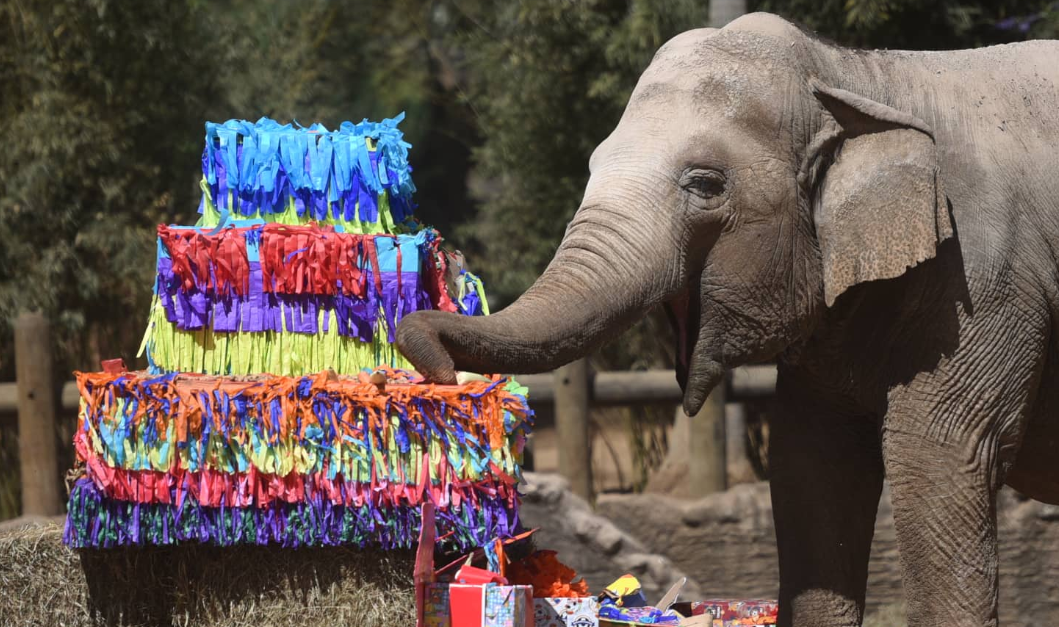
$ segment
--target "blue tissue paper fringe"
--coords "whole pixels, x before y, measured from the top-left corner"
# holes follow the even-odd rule
[[[320,220],[328,217],[329,207],[335,219],[353,219],[353,207],[359,207],[358,219],[373,222],[378,218],[376,199],[382,193],[388,194],[391,214],[398,224],[410,217],[414,208],[412,197],[415,189],[408,160],[409,145],[397,125],[405,118],[403,113],[377,123],[364,120],[358,124],[344,122],[334,132],[319,124],[306,127],[285,124],[263,117],[255,123],[234,119],[221,123],[207,122],[202,171],[219,212],[228,209],[228,193],[233,192],[231,211],[246,217],[286,212],[289,198],[294,198],[299,216]],[[375,141],[375,150],[368,150],[367,138]]]

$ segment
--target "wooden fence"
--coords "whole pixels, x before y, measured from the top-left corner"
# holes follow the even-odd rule
[[[23,314],[15,324],[16,383],[0,383],[0,414],[18,412],[19,450],[24,515],[54,515],[62,512],[57,465],[56,412],[77,412],[79,395],[74,382],[57,383],[52,368],[48,322],[39,314]],[[533,405],[554,404],[560,473],[569,479],[573,490],[586,499],[593,499],[589,413],[591,407],[655,404],[680,404],[683,396],[672,370],[592,372],[586,360],[578,360],[551,373],[518,376],[519,381],[531,390],[531,401]],[[698,496],[726,489],[725,428],[724,404],[774,395],[776,372],[774,366],[750,366],[733,369],[729,374],[726,383],[713,392],[698,414],[689,420],[688,459],[688,479],[691,495]]]
[[[593,373],[585,360],[579,360],[550,373],[518,376],[518,381],[529,388],[532,404],[554,403],[556,434],[559,450],[559,472],[569,479],[573,492],[589,500],[593,498],[589,412],[590,407],[656,404],[682,404],[683,395],[673,370],[615,371]],[[696,416],[690,417],[687,447],[689,496],[699,496],[725,490],[727,484],[725,404],[773,396],[777,379],[775,366],[742,366],[729,372],[725,384],[715,389]]]

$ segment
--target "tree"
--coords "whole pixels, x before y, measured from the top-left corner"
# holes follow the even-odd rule
[[[345,119],[388,117],[407,109],[406,133],[413,145],[421,216],[467,250],[497,306],[509,302],[529,285],[550,258],[585,188],[588,154],[615,125],[635,81],[659,45],[674,34],[709,22],[704,0],[522,0],[397,0],[387,3],[263,0],[115,2],[111,0],[11,0],[0,5],[0,128],[6,141],[0,160],[0,337],[10,337],[9,319],[23,309],[44,308],[60,335],[58,368],[92,367],[100,357],[132,356],[150,291],[153,262],[152,229],[157,222],[189,222],[197,202],[198,159],[204,121],[264,115],[334,125]],[[964,47],[1059,34],[1059,4],[1027,0],[914,2],[910,0],[749,0],[749,9],[777,11],[847,45],[918,48]],[[668,358],[647,335],[609,356],[615,366],[666,363]],[[0,342],[0,379],[11,375],[10,342]],[[741,0],[714,0],[714,12]]]
[[[472,178],[479,203],[477,213],[454,235],[469,251],[470,264],[482,275],[494,307],[511,302],[544,270],[581,199],[588,176],[587,163],[592,150],[613,129],[638,78],[659,46],[680,31],[707,25],[706,3],[686,0],[586,0],[573,3],[560,0],[528,0],[518,3],[501,2],[457,3],[473,26],[456,37],[455,45],[465,53],[463,68],[468,78],[466,101],[475,114],[482,142],[475,150]],[[669,324],[656,312],[593,358],[596,367],[611,369],[673,365]],[[664,456],[664,430],[659,426],[672,417],[669,411],[612,410],[606,421],[626,421],[637,468],[633,486],[644,485],[648,473]]]
[[[464,68],[469,78],[466,101],[474,112],[483,143],[474,150],[473,180],[480,208],[456,236],[474,252],[473,258],[496,305],[506,304],[523,292],[544,269],[579,203],[588,177],[587,163],[592,150],[613,129],[638,76],[661,44],[680,31],[707,24],[706,4],[692,1],[590,0],[573,3],[556,0],[528,0],[518,3],[484,1],[476,4],[457,3],[474,26],[457,37],[465,56]]]
[[[478,140],[472,116],[458,101],[450,56],[457,53],[444,47],[447,34],[464,25],[446,3],[415,0],[396,0],[384,3],[356,3],[315,0],[293,3],[282,0],[232,0],[210,6],[215,30],[228,41],[215,68],[224,87],[212,114],[215,120],[266,115],[283,121],[320,122],[332,128],[346,120],[383,119],[404,111],[408,114],[401,127],[412,146],[420,219],[446,232],[454,222],[464,219],[469,202],[466,186],[471,147]]]
[[[856,47],[931,50],[969,48],[1019,41],[1029,38],[1050,38],[1059,34],[1059,3],[1046,0],[940,0],[936,2],[921,2],[912,0],[749,0],[751,10],[771,11],[797,21],[831,39],[843,44]]]
[[[444,86],[433,49],[444,36],[434,4],[407,0],[363,6],[320,0],[292,3],[281,0],[225,0],[207,5],[194,0],[147,0],[133,4],[98,0],[16,0],[0,6],[0,127],[6,143],[0,161],[0,338],[11,337],[10,321],[21,310],[42,309],[56,322],[58,371],[98,367],[99,359],[120,356],[132,366],[153,284],[155,224],[194,223],[204,121],[263,116],[334,126],[347,119],[391,117],[407,109],[406,135],[414,144],[421,217],[446,229],[469,203],[464,181],[476,132],[469,115]],[[12,343],[0,340],[0,381],[13,375]]]
[[[59,367],[90,365],[66,356],[109,353],[140,333],[125,321],[138,319],[152,284],[153,225],[194,208],[194,180],[182,175],[198,157],[199,115],[211,90],[208,42],[203,40],[201,14],[189,3],[148,0],[132,4],[93,0],[14,0],[0,6],[0,132],[5,144],[0,158],[0,337],[10,337],[10,322],[20,310],[41,309],[51,316],[59,333]],[[0,368],[11,371],[10,342],[2,342]]]

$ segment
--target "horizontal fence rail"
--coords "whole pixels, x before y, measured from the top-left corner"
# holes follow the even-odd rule
[[[0,413],[13,413],[18,411],[18,390],[17,383],[12,382],[10,383],[0,383]],[[80,395],[75,383],[71,381],[63,384],[61,389],[59,407],[63,412],[73,412],[78,411]]]
[[[594,406],[615,406],[636,404],[671,403],[681,403],[683,396],[673,370],[653,369],[641,371],[606,371],[590,374],[589,380],[590,392],[590,403]],[[733,401],[768,397],[775,393],[776,379],[776,367],[771,365],[735,367],[728,375],[728,398]],[[529,388],[531,402],[555,402],[555,378],[553,373],[527,375],[516,375],[517,382]]]

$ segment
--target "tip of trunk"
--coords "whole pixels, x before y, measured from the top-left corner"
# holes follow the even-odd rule
[[[396,343],[399,350],[427,380],[442,384],[453,384],[457,382],[454,360],[441,339],[441,330],[445,318],[459,314],[436,311],[418,311],[405,316],[398,325],[396,332]]]

